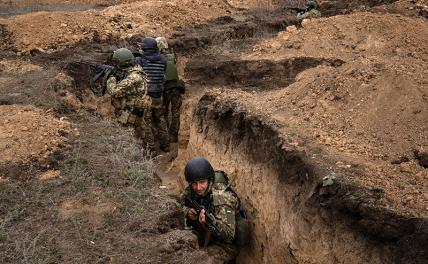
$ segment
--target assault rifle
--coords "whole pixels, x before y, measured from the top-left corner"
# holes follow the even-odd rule
[[[215,219],[214,216],[206,210],[203,206],[199,205],[196,201],[191,199],[187,197],[186,199],[185,197],[185,204],[186,206],[194,209],[197,213],[198,216],[203,208],[205,211],[205,215],[206,225],[208,229],[207,235],[206,235],[204,243],[204,247],[206,247],[207,246],[210,239],[211,233],[215,233],[213,234],[218,237],[221,233],[217,226],[216,227],[214,223]]]
[[[305,13],[307,10],[307,8],[292,7],[288,7],[284,9],[288,10],[293,11],[299,14],[300,13]]]
[[[80,61],[76,63],[90,66],[91,68],[95,69],[96,74],[95,75],[95,76],[90,79],[90,88],[95,95],[100,97],[104,95],[106,91],[106,83],[102,83],[99,88],[97,87],[96,82],[102,78],[102,80],[106,80],[108,78],[113,74],[116,78],[117,80],[121,80],[127,77],[127,73],[124,71],[119,70],[115,67],[110,65],[95,63],[97,62],[85,61]]]

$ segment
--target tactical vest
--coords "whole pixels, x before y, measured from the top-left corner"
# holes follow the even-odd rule
[[[150,60],[143,55],[143,56],[141,60],[141,65],[147,75],[147,81],[149,85],[152,84],[163,84],[164,80],[165,66],[165,61],[161,60],[162,59],[156,60]]]

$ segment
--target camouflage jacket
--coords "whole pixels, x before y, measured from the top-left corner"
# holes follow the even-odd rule
[[[321,12],[315,9],[310,9],[302,14],[298,14],[297,16],[297,20],[302,21],[304,19],[308,19],[317,18],[321,17]]]
[[[210,213],[214,216],[215,220],[214,225],[220,230],[220,236],[213,239],[219,239],[227,243],[232,243],[235,236],[236,222],[236,215],[239,209],[239,200],[235,193],[228,188],[224,183],[214,183],[210,182],[207,192],[202,199],[206,198],[210,196],[208,207]],[[184,202],[186,197],[191,199],[195,199],[196,195],[189,185],[181,195],[181,202],[186,218],[187,223],[190,221],[200,237],[204,237],[204,233],[207,231],[205,227],[200,224],[199,221],[193,221],[187,218],[187,213],[190,208],[186,206]]]
[[[143,69],[138,65],[127,69],[128,74],[126,78],[118,82],[115,76],[110,76],[107,81],[107,92],[114,98],[132,98],[140,96],[143,96],[147,94],[147,81]]]

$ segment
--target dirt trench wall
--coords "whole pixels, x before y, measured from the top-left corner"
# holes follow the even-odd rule
[[[339,215],[316,205],[317,184],[314,168],[306,161],[305,155],[290,145],[285,144],[271,129],[256,118],[249,115],[243,110],[236,109],[235,106],[221,104],[210,96],[204,96],[199,103],[193,115],[190,128],[190,138],[186,154],[188,158],[195,155],[202,155],[208,158],[215,168],[224,170],[233,178],[235,189],[243,201],[252,223],[252,237],[251,246],[240,255],[240,263],[392,263],[387,252],[375,243],[368,240],[341,221]]]

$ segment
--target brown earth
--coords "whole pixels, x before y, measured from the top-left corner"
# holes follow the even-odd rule
[[[57,262],[198,263],[203,259],[210,263],[205,253],[197,248],[194,237],[183,229],[182,217],[172,190],[178,190],[174,182],[188,159],[194,155],[206,155],[216,168],[225,170],[230,176],[249,213],[253,238],[249,248],[242,251],[238,263],[422,263],[427,254],[428,175],[424,163],[428,146],[427,137],[427,29],[424,13],[426,1],[321,1],[321,10],[331,17],[305,21],[302,28],[287,27],[294,23],[294,14],[284,10],[289,1],[78,1],[80,10],[73,9],[62,1],[36,2],[36,4],[61,5],[56,12],[34,12],[0,19],[0,35],[4,41],[0,45],[0,106],[9,115],[22,108],[24,119],[13,113],[13,127],[4,119],[1,123],[21,145],[6,139],[4,148],[12,159],[29,161],[29,175],[24,179],[3,174],[16,166],[9,162],[1,167],[0,194],[0,262]],[[135,49],[140,36],[161,34],[172,37],[189,86],[184,105],[178,151],[154,160],[162,168],[155,170],[154,161],[141,148],[127,129],[101,119],[111,117],[108,97],[95,98],[84,91],[88,73],[73,63],[82,57],[105,61],[109,52],[120,45]],[[67,129],[77,128],[81,136],[60,134],[60,117],[67,117]],[[44,161],[23,154],[28,150],[48,159]],[[46,129],[51,138],[37,141]],[[66,143],[72,145],[71,149],[61,146]]]
[[[388,206],[396,207],[415,215],[428,215],[428,175],[426,169],[419,165],[413,154],[414,150],[426,152],[428,148],[427,126],[428,122],[428,83],[425,78],[427,71],[428,46],[425,40],[428,36],[428,28],[424,19],[414,19],[392,14],[379,15],[368,13],[356,13],[346,16],[339,16],[305,22],[301,30],[290,29],[279,33],[275,39],[265,41],[254,48],[256,51],[244,59],[258,60],[261,54],[266,58],[278,59],[303,56],[342,59],[345,65],[337,67],[319,66],[302,73],[296,77],[296,82],[289,86],[249,97],[246,102],[276,121],[279,125],[286,124],[290,126],[304,138],[330,151],[333,156],[340,157],[338,164],[350,164],[367,172],[353,178],[362,185],[372,188],[379,188],[384,190],[388,199],[394,202]],[[243,98],[240,93],[236,98]]]
[[[110,38],[129,38],[136,34],[140,36],[145,35],[165,34],[177,26],[185,26],[227,13],[223,1],[200,2],[196,11],[194,8],[196,1],[149,1],[111,6],[101,11],[91,10],[80,12],[38,12],[17,16],[7,19],[0,19],[0,25],[4,27],[4,35],[7,35],[8,45],[2,44],[2,49],[11,48],[19,54],[33,52],[51,53],[55,51],[74,46],[83,41],[92,41],[97,42],[106,40]]]
[[[64,148],[71,148],[67,138],[70,133],[74,134],[70,123],[65,119],[58,120],[50,113],[29,105],[0,105],[0,112],[3,118],[0,122],[0,150],[2,154],[0,160],[1,179],[12,177],[21,178],[25,179],[32,176],[27,174],[33,163],[43,164],[48,160],[49,156],[59,152]]]

